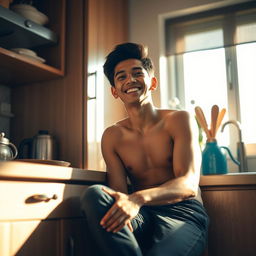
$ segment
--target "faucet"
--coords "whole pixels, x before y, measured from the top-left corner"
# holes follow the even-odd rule
[[[237,157],[240,164],[239,165],[239,172],[243,172],[248,171],[247,159],[245,151],[244,142],[243,144],[242,137],[241,126],[240,122],[239,122],[235,120],[229,120],[222,125],[221,132],[223,132],[226,125],[231,124],[235,125],[235,126],[238,130],[239,140],[237,143]]]

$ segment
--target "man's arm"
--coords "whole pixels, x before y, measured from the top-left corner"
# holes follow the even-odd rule
[[[121,135],[118,127],[114,126],[107,128],[104,132],[101,143],[102,151],[103,156],[106,164],[107,170],[107,182],[110,188],[111,188],[115,190],[126,194],[128,193],[126,176],[125,169],[120,159],[115,150],[115,146],[119,139]]]
[[[125,169],[120,159],[115,150],[115,146],[119,139],[121,135],[118,127],[113,126],[106,129],[102,137],[101,145],[102,147],[102,153],[106,164],[107,170],[107,180],[109,187],[116,191],[114,191],[103,188],[103,190],[115,199],[115,203],[103,218],[100,224],[109,231],[117,232],[122,229],[126,224],[130,230],[133,231],[130,221],[130,219],[120,216],[124,213],[123,209],[127,210],[128,208],[129,210],[133,209],[133,216],[136,216],[138,212],[140,207],[131,201],[128,200],[127,178],[126,176]],[[120,213],[114,209],[121,209]],[[116,215],[110,216],[113,211]]]
[[[173,162],[173,169],[175,178],[157,187],[135,192],[132,196],[137,197],[137,201],[141,202],[142,205],[159,205],[178,202],[190,198],[197,196],[200,175],[201,155],[198,140],[197,141],[198,136],[196,124],[194,119],[191,120],[189,114],[184,111],[177,111],[167,117],[166,124],[166,128],[170,133],[174,141]],[[194,128],[192,133],[192,127]]]

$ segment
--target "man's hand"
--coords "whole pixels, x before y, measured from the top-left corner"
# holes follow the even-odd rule
[[[111,196],[115,199],[115,203],[113,205],[105,215],[102,219],[100,223],[108,232],[115,232],[113,233],[120,231],[126,224],[130,230],[133,231],[132,226],[130,221],[137,215],[141,206],[134,200],[132,200],[132,197],[126,194],[120,192],[116,192],[103,187],[102,190]]]

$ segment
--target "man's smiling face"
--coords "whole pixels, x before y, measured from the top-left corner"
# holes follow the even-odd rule
[[[115,86],[111,88],[115,98],[121,97],[119,98],[125,103],[131,103],[135,101],[141,101],[149,95],[149,92],[153,87],[155,81],[155,77],[150,76],[147,71],[143,67],[141,61],[137,59],[129,59],[122,61],[116,65],[114,74],[114,78]]]

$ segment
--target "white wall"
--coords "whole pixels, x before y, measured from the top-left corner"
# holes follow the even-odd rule
[[[156,75],[160,81],[160,84],[163,84],[165,79],[160,77],[159,66],[160,57],[164,49],[164,44],[163,46],[164,39],[162,34],[163,30],[163,25],[160,24],[166,17],[170,17],[182,15],[189,13],[195,13],[199,11],[208,10],[214,8],[233,4],[243,2],[248,2],[248,0],[129,0],[130,5],[129,8],[129,37],[130,41],[144,44],[149,47],[149,54],[155,63]],[[160,106],[161,102],[160,87],[154,92],[153,98],[156,106]]]

